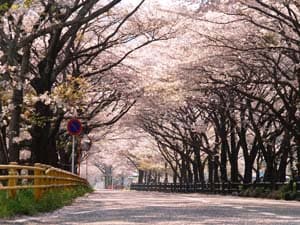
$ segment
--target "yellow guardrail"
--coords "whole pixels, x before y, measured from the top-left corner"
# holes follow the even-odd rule
[[[77,175],[64,170],[59,169],[51,166],[37,163],[32,166],[19,165],[13,162],[7,165],[0,165],[0,171],[6,171],[6,175],[0,176],[0,190],[7,190],[9,198],[15,198],[17,194],[17,190],[26,189],[34,189],[34,195],[36,200],[40,199],[43,193],[52,189],[59,188],[68,188],[81,185],[87,186],[89,185],[86,179],[82,178]]]

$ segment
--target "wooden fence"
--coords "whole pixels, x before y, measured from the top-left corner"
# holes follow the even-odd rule
[[[296,182],[278,183],[265,182],[249,184],[233,183],[216,183],[212,184],[208,183],[184,184],[165,183],[153,184],[131,184],[130,190],[145,191],[171,192],[186,193],[206,193],[225,194],[229,194],[238,193],[242,190],[244,190],[251,187],[267,189],[277,190],[282,187],[288,185],[289,189],[298,193],[300,193],[300,181]]]
[[[74,174],[67,171],[55,168],[47,165],[39,164],[38,163],[33,166],[29,166],[19,165],[16,163],[11,163],[8,165],[0,165],[0,170],[1,174],[6,174],[0,176],[0,190],[6,190],[9,198],[15,198],[17,194],[17,190],[26,189],[34,189],[34,195],[36,200],[40,199],[43,193],[50,190],[58,188],[68,188],[81,185],[88,186],[88,182],[84,179]]]

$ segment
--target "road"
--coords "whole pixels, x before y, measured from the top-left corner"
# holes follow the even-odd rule
[[[300,202],[290,202],[274,200],[247,198],[243,198],[228,196],[193,194],[181,194],[163,193],[127,191],[114,191],[100,190],[83,197],[79,198],[71,205],[51,213],[41,214],[35,217],[22,217],[10,220],[0,220],[0,225],[40,225],[44,224],[51,225],[151,225],[178,225],[223,224],[232,224],[236,225],[241,224],[268,224],[272,225],[287,224],[300,224]]]

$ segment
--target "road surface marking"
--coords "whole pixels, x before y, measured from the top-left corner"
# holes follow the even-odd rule
[[[259,214],[270,216],[279,216],[277,214],[268,212],[259,212]]]

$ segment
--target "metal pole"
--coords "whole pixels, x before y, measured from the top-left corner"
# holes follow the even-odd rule
[[[81,164],[80,166],[81,156],[81,139],[79,135],[78,146],[79,144],[78,149],[78,174],[80,177],[80,171],[81,173],[80,168]]]
[[[75,146],[75,135],[72,135],[72,173],[74,173],[74,169],[75,165],[74,164],[75,160],[74,160]]]
[[[88,154],[86,157],[86,180],[88,180]],[[86,152],[86,154],[87,154],[87,153]]]

